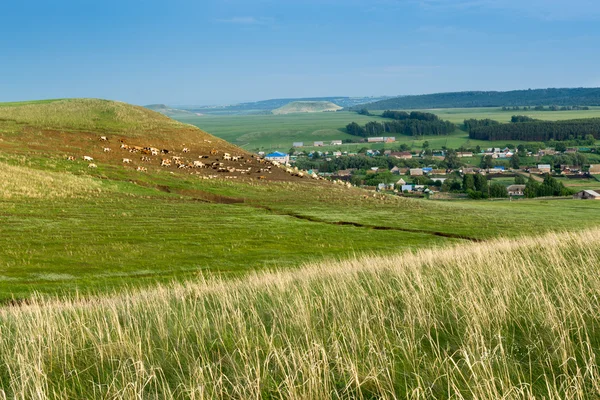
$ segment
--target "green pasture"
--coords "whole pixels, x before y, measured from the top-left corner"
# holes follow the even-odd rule
[[[327,146],[316,148],[312,147],[313,141],[325,141],[350,139],[355,140],[361,139],[345,133],[345,126],[353,121],[362,124],[371,121],[383,119],[377,115],[365,116],[352,112],[341,111],[324,113],[305,113],[282,115],[245,115],[176,117],[179,121],[194,125],[218,137],[251,151],[288,151],[294,142],[305,142],[305,150],[334,150],[355,151],[364,147],[375,149],[386,148],[398,148],[402,143],[415,148],[421,148],[424,141],[428,141],[431,148],[440,148],[444,146],[451,148],[457,148],[463,145],[470,147],[480,146],[484,148],[491,147],[506,146],[506,141],[486,141],[470,140],[467,133],[458,129],[453,134],[446,136],[428,136],[416,138],[409,136],[396,135],[397,142],[389,144],[375,144],[361,143],[345,144],[341,146]],[[444,109],[424,110],[438,115],[443,119],[448,120],[459,125],[466,119],[474,118],[479,119],[489,118],[503,122],[509,122],[512,115],[521,114],[544,120],[559,120],[600,117],[600,106],[587,111],[503,111],[496,107],[490,108]],[[517,145],[525,142],[511,141],[510,143]],[[373,114],[381,114],[377,111]]]
[[[267,184],[252,184],[227,181],[208,181],[195,178],[184,179],[167,174],[148,175],[144,181],[130,182],[120,169],[107,167],[102,170],[102,179],[95,178],[103,188],[102,192],[75,199],[5,199],[0,201],[0,298],[25,297],[35,291],[51,293],[82,292],[197,278],[199,274],[231,275],[266,269],[296,267],[310,261],[345,258],[358,254],[391,254],[421,248],[492,238],[498,236],[516,236],[552,230],[573,230],[600,224],[600,203],[574,200],[548,201],[490,202],[483,201],[439,202],[384,196],[377,198],[359,189],[348,189],[329,184],[272,182]],[[31,164],[32,170],[43,165],[44,171],[61,171],[64,167],[58,163],[43,163],[34,159]],[[241,201],[233,204],[206,201],[206,194]]]

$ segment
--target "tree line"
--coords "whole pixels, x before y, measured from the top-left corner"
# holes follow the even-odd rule
[[[410,113],[394,111],[384,111],[383,116],[394,120],[392,121],[379,122],[373,121],[369,122],[362,126],[355,122],[350,123],[346,127],[347,133],[355,136],[366,137],[383,136],[387,134],[398,134],[410,136],[422,136],[429,135],[433,136],[442,135],[446,135],[453,132],[456,128],[454,124],[448,121],[444,121],[434,114],[421,112],[412,112]]]
[[[534,141],[547,141],[552,140],[559,141],[580,139],[584,139],[587,135],[591,135],[596,139],[600,138],[600,118],[589,119],[556,121],[540,121],[536,120],[527,122],[518,122],[507,124],[502,124],[474,127],[469,132],[469,138],[479,140],[511,140]]]

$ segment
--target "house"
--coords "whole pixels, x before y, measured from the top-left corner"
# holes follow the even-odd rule
[[[433,168],[429,167],[426,167],[422,168],[423,173],[428,174],[430,174],[433,170]]]
[[[457,152],[456,154],[458,158],[469,157],[473,157],[473,152]]]
[[[303,142],[293,142],[293,147],[301,147],[305,146],[303,144]]]
[[[390,150],[385,150],[384,153],[384,155],[388,156],[390,155],[392,151]]]
[[[403,152],[391,152],[391,154],[390,155],[398,159],[412,159],[413,157],[413,155],[409,152],[405,151]]]
[[[555,155],[556,153],[556,151],[551,149],[543,149],[545,150],[541,150],[538,152],[538,156]]]
[[[522,196],[524,195],[524,191],[526,187],[526,185],[511,185],[507,187],[507,189],[509,196]]]
[[[320,147],[324,146],[324,142],[322,141],[315,141],[313,145],[315,147]]]
[[[438,181],[443,184],[447,179],[448,178],[438,177],[432,177],[431,180],[435,182],[439,182]]]
[[[542,173],[550,173],[552,169],[551,165],[547,164],[539,164],[537,168]]]
[[[413,185],[407,184],[409,185],[405,184],[401,186],[401,190],[402,192],[409,191],[407,192],[412,192],[413,188]]]
[[[573,195],[574,200],[575,199],[585,199],[596,200],[600,200],[600,194],[593,190],[583,190]]]
[[[264,158],[270,161],[274,161],[279,162],[285,164],[289,162],[289,155],[285,153],[279,152],[272,152],[274,153],[267,154]]]
[[[379,183],[377,188],[379,189],[377,190],[393,190],[394,188],[394,183],[388,183],[390,184],[383,183]]]
[[[413,176],[420,176],[424,175],[424,172],[422,168],[413,168],[415,169],[410,169],[410,175]]]
[[[448,172],[444,169],[433,169],[431,172],[432,174],[437,175],[446,175],[447,173]]]
[[[505,167],[503,166],[494,166],[492,170],[492,172],[497,173],[503,173],[505,171]]]
[[[342,145],[342,140],[332,140],[331,143],[332,146],[337,145]]]
[[[399,174],[400,172],[400,168],[396,166],[395,166],[389,171],[393,174]]]
[[[400,178],[396,183],[396,185],[401,186],[402,186],[406,185],[406,181],[404,179]]]
[[[339,170],[336,175],[342,177],[347,177],[351,176],[354,170],[355,169],[347,169],[343,170]]]
[[[370,137],[367,139],[368,143],[379,143],[384,142],[384,138],[382,137]]]
[[[335,151],[331,154],[336,157],[340,157],[342,156],[342,152],[340,151]]]
[[[577,148],[567,148],[565,152],[563,153],[568,154],[575,154],[579,151],[578,150]]]
[[[589,172],[591,174],[600,174],[600,164],[596,164],[594,165],[590,165]]]
[[[395,137],[385,137],[384,140],[385,143],[392,143],[396,141]]]

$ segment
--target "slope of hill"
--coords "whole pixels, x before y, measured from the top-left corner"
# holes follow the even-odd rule
[[[325,101],[296,101],[286,104],[286,105],[272,111],[272,113],[276,115],[298,113],[307,113],[324,112],[337,111],[343,108],[331,102]]]
[[[404,96],[369,103],[352,107],[355,111],[363,108],[371,110],[427,109],[434,108],[461,108],[484,107],[554,105],[563,106],[595,106],[600,105],[600,88],[548,88],[550,89],[520,90],[502,92],[494,91],[479,91],[457,92]]]
[[[170,107],[164,104],[154,104],[150,105],[143,106],[149,109],[160,113],[173,118],[191,116],[195,116],[199,114],[197,113]]]
[[[24,306],[0,308],[0,395],[4,398],[105,398],[286,399],[438,399],[461,398],[492,399],[584,399],[600,397],[599,379],[600,281],[597,270],[600,260],[600,229],[573,234],[564,233],[430,250],[390,257],[371,257],[315,264],[297,271],[259,274],[235,280],[207,279],[142,291],[129,291],[113,297],[69,298],[62,300],[36,300]]]
[[[217,106],[199,106],[187,105],[178,106],[177,108],[197,113],[218,115],[261,114],[270,114],[271,111],[284,106],[289,103],[297,101],[326,101],[331,102],[342,107],[351,107],[360,104],[382,100],[388,98],[387,96],[380,96],[378,97],[327,97],[305,98],[291,98],[275,99],[229,105]]]

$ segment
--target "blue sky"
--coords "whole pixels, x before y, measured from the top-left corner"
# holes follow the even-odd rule
[[[140,104],[158,103],[177,104],[218,104],[284,97],[397,95],[469,90],[505,90],[526,88],[600,86],[600,0],[226,0],[172,1],[138,0],[23,0],[2,5],[0,16],[0,101],[71,97],[98,97]]]

